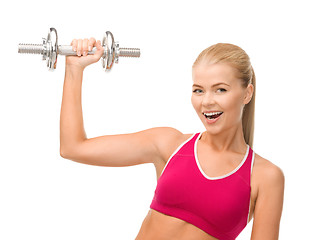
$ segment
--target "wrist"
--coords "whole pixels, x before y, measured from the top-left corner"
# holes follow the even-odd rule
[[[80,82],[82,83],[83,78],[83,74],[84,68],[80,67],[82,66],[72,65],[66,65],[65,74],[65,81],[70,82]]]
[[[83,72],[85,68],[85,67],[82,66],[78,64],[71,64],[67,63],[66,66],[66,72],[70,72],[68,71],[75,73],[83,73]]]

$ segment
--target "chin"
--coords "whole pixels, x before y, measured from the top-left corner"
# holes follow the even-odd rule
[[[226,128],[226,126],[225,126],[223,121],[214,123],[215,124],[210,124],[205,121],[205,119],[202,119],[202,122],[207,132],[211,135],[217,135],[223,132]],[[221,120],[223,120],[222,118]]]
[[[218,135],[221,133],[222,133],[222,129],[220,128],[213,127],[205,126],[206,130],[210,135],[215,135],[213,136]]]

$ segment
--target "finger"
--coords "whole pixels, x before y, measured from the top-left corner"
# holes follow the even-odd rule
[[[93,47],[94,46],[96,41],[95,38],[94,39],[93,37],[89,39],[88,44],[88,50],[91,51]]]
[[[81,56],[82,50],[82,44],[83,46],[82,41],[83,43],[82,39],[78,39],[77,48],[77,55],[80,56]]]
[[[99,48],[101,45],[101,44],[100,40],[97,40],[95,44],[95,45],[97,48],[98,50]]]
[[[98,51],[99,50],[103,50],[103,48],[101,44],[100,40],[98,40],[95,45]]]
[[[103,54],[104,52],[104,49],[101,44],[100,40],[98,40],[95,45],[97,49],[97,50],[95,54],[99,59]]]
[[[82,44],[84,44],[82,46],[83,56],[87,56],[88,50],[88,39],[86,38],[84,39]]]
[[[78,43],[77,39],[73,39],[71,43],[72,49],[74,51],[78,50],[77,49],[77,41]]]

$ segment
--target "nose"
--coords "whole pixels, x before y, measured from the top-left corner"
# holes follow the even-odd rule
[[[208,93],[204,94],[202,101],[202,105],[206,108],[209,106],[211,106],[215,104],[215,99],[213,95],[213,93],[212,95],[209,91]]]

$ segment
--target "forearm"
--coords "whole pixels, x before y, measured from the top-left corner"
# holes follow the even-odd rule
[[[60,150],[63,154],[71,150],[75,146],[86,139],[86,134],[84,129],[82,107],[81,95],[82,89],[83,69],[73,68],[75,67],[66,66],[65,77],[64,81],[62,103],[61,107],[60,120]]]

